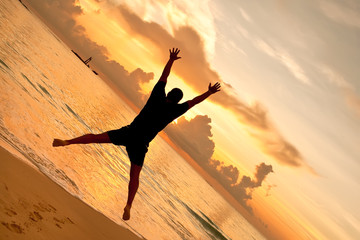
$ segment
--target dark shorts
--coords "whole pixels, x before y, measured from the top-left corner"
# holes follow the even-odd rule
[[[141,138],[137,137],[135,133],[129,126],[126,126],[116,130],[112,130],[107,132],[110,139],[113,144],[125,146],[130,160],[133,163],[139,166],[142,166],[144,162],[145,156],[148,150],[148,144],[141,140]]]

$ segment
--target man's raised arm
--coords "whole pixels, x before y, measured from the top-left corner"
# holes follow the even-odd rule
[[[181,58],[177,56],[180,51],[178,48],[174,49],[175,48],[171,49],[173,50],[169,49],[170,55],[169,59],[167,63],[159,80],[166,83],[167,81],[168,76],[169,76],[172,65],[174,61]]]
[[[219,91],[220,91],[220,83],[216,82],[213,86],[211,86],[211,82],[210,84],[209,82],[208,91],[198,96],[193,99],[188,101],[189,109],[193,107],[195,105],[203,101],[211,95]]]

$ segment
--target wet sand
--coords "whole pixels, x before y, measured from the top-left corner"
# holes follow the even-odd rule
[[[129,230],[118,225],[103,215],[71,195],[43,174],[16,157],[0,146],[0,239],[20,239],[32,240],[51,239],[55,240],[59,239],[75,239],[79,240],[86,239],[120,239],[133,240],[141,239]]]

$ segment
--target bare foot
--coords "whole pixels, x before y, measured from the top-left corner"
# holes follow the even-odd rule
[[[69,145],[67,141],[66,140],[54,139],[52,146],[55,147],[64,146]]]
[[[127,205],[126,205],[125,209],[124,207],[123,220],[125,220],[126,221],[130,219],[130,211],[131,207]]]

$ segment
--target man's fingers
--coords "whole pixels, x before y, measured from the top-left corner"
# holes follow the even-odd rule
[[[221,86],[219,82],[217,82],[211,87],[214,93],[220,91],[220,88]],[[211,85],[212,84],[209,84],[209,88]]]
[[[179,55],[180,49],[176,48],[171,48],[173,49],[169,49],[170,55],[173,56],[177,56],[175,57],[180,58],[182,57],[177,57],[178,53]]]
[[[177,48],[173,48],[171,49],[170,47],[169,51],[173,53],[179,53],[180,51],[181,50]]]

